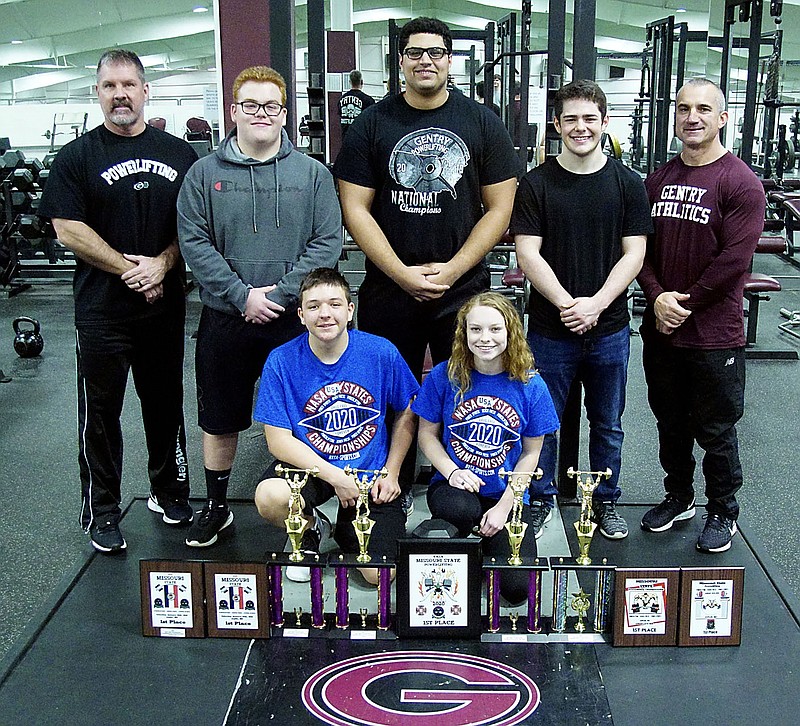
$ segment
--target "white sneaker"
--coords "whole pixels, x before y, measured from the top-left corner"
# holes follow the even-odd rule
[[[315,510],[315,520],[313,525],[306,528],[303,533],[300,548],[306,557],[306,561],[320,553],[322,543],[331,536],[332,526],[330,520],[320,510]],[[286,576],[290,581],[302,583],[310,582],[310,570],[309,566],[289,565],[286,569]]]

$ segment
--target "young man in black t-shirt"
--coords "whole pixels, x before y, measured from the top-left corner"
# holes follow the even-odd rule
[[[647,234],[652,231],[649,204],[642,180],[635,173],[604,154],[599,141],[608,123],[606,99],[602,90],[592,81],[573,81],[555,94],[554,123],[562,138],[562,152],[527,174],[520,182],[511,222],[519,263],[532,284],[528,337],[538,368],[550,391],[560,420],[572,381],[579,378],[585,388],[585,404],[589,425],[589,460],[592,471],[611,469],[611,477],[602,480],[593,495],[594,516],[603,535],[613,540],[626,537],[629,529],[614,506],[621,493],[619,482],[623,434],[621,420],[624,408],[629,352],[629,318],[626,300],[627,289],[642,266]],[[531,486],[531,504],[534,530],[538,536],[551,514],[555,485],[556,439],[552,434],[546,437],[539,463],[545,475]]]
[[[339,184],[345,226],[366,256],[366,277],[359,291],[358,325],[361,329],[387,338],[395,344],[419,381],[422,374],[426,349],[429,345],[434,364],[449,358],[457,311],[466,300],[489,287],[489,275],[483,260],[508,227],[519,165],[510,137],[498,117],[488,108],[446,88],[452,61],[452,36],[446,24],[434,18],[416,18],[399,31],[400,65],[406,81],[405,93],[387,97],[361,114],[349,129],[333,169]],[[411,466],[404,466],[402,485],[410,488]]]
[[[368,107],[375,104],[375,100],[370,96],[362,91],[363,83],[362,73],[358,70],[352,70],[349,75],[351,86],[350,90],[343,94],[338,101],[338,108],[340,117],[341,129],[343,137],[355,119]]]
[[[81,522],[96,549],[107,554],[127,547],[119,528],[123,445],[120,418],[128,374],[132,370],[141,407],[147,446],[151,495],[147,505],[168,524],[180,526],[192,521],[183,411],[184,296],[176,222],[176,200],[183,177],[197,157],[186,142],[145,124],[143,112],[149,91],[140,59],[130,51],[116,50],[105,52],[98,63],[96,88],[105,123],[66,145],[56,156],[38,213],[52,219],[59,241],[74,252],[77,260],[74,287],[77,350],[79,458],[82,493]]]

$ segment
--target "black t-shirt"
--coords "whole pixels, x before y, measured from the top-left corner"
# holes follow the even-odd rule
[[[39,208],[39,215],[48,218],[59,218],[83,222],[95,231],[109,245],[119,252],[155,257],[177,239],[176,199],[184,176],[197,157],[191,146],[184,141],[150,126],[137,136],[127,137],[115,134],[101,125],[63,147],[56,156]],[[156,314],[182,298],[181,271],[174,267],[164,279],[164,297],[152,305],[140,294],[129,289],[116,274],[105,272],[78,258],[74,282],[76,324],[128,319]]]
[[[365,109],[370,106],[375,104],[375,100],[370,96],[359,89],[351,89],[340,97],[338,104],[339,113],[343,132],[347,130],[352,123],[361,113]]]
[[[505,127],[492,111],[458,93],[450,93],[447,102],[434,110],[413,109],[401,95],[387,97],[360,115],[348,131],[334,167],[334,175],[341,180],[376,190],[371,211],[399,259],[406,265],[449,261],[463,245],[475,225],[483,215],[481,188],[518,176],[519,161]],[[386,277],[367,259],[367,278],[378,280]],[[458,282],[465,285],[484,269],[479,265]]]
[[[526,174],[519,184],[510,226],[510,234],[542,237],[541,255],[553,270],[561,285],[574,297],[592,296],[599,290],[622,255],[622,237],[646,234],[653,232],[648,199],[643,182],[639,176],[620,162],[609,158],[603,168],[591,174],[575,174],[564,169],[555,158],[548,158],[545,163]],[[558,308],[532,287],[529,308],[529,328],[548,337],[566,338],[572,335],[560,320]],[[624,292],[600,316],[597,326],[586,334],[593,336],[607,335],[618,331],[630,321]]]

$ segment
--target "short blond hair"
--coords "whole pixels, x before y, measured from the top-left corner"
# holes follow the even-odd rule
[[[278,87],[281,93],[281,101],[282,105],[286,106],[286,83],[282,75],[270,67],[264,66],[253,66],[245,69],[239,73],[233,83],[232,89],[234,101],[238,99],[238,93],[242,85],[251,81],[258,83],[272,83]]]

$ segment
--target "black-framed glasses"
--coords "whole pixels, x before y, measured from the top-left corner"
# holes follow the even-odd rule
[[[402,55],[404,55],[411,60],[417,60],[421,59],[422,55],[426,53],[431,60],[439,60],[449,53],[447,49],[442,47],[431,47],[427,48],[415,47],[408,47],[403,50]]]
[[[272,117],[277,117],[285,107],[281,104],[275,101],[271,101],[263,104],[258,103],[254,101],[235,102],[239,105],[244,113],[248,115],[256,115],[262,108],[266,115]]]

